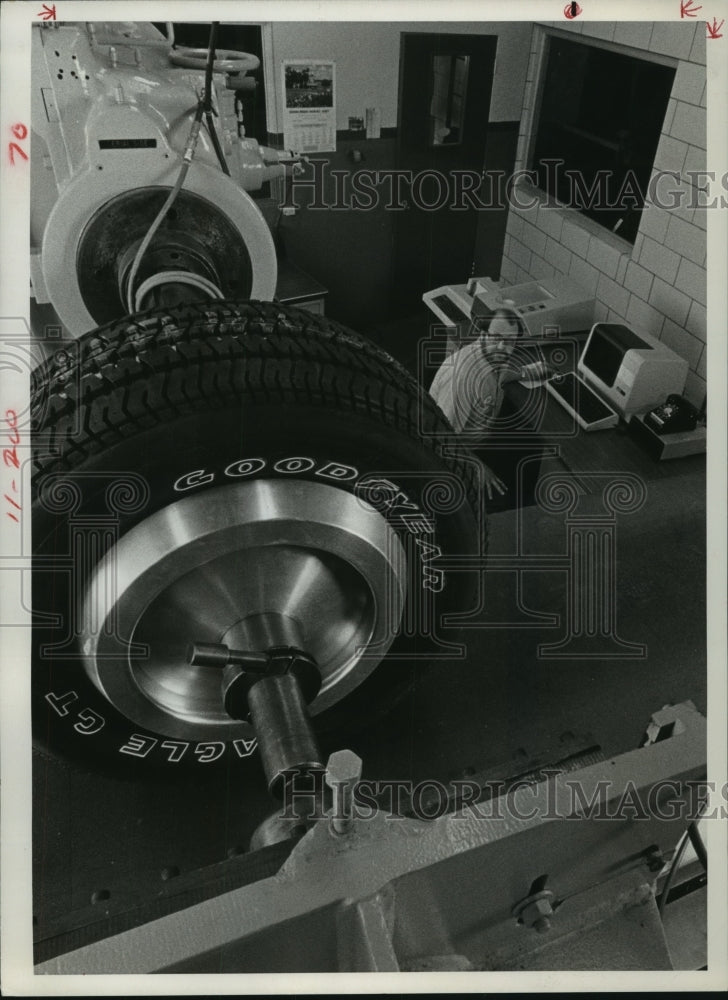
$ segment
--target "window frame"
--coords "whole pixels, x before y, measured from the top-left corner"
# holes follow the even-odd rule
[[[533,178],[537,172],[535,158],[537,138],[547,74],[552,39],[559,39],[591,48],[595,48],[673,69],[676,75],[667,101],[674,100],[674,88],[678,70],[679,59],[606,40],[562,30],[557,27],[534,25],[535,30],[541,35],[536,52],[537,64],[533,73],[535,83],[532,93],[532,106],[528,111],[529,116],[522,165]],[[634,239],[628,239],[576,206],[560,201],[557,196],[541,187],[535,180],[530,180],[531,185],[540,195],[542,204],[575,214],[574,218],[589,226],[597,226],[599,231],[621,241],[631,249],[635,244],[641,225],[641,219]],[[653,175],[657,150],[649,173]],[[531,79],[530,71],[526,83],[527,89]],[[571,168],[565,163],[565,169]]]

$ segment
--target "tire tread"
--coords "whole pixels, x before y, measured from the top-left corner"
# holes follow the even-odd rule
[[[259,402],[298,402],[362,414],[415,438],[426,437],[443,462],[462,479],[475,508],[475,488],[470,464],[443,450],[439,437],[452,432],[437,406],[406,369],[379,347],[328,318],[271,302],[246,301],[191,305],[147,313],[117,321],[82,337],[77,343],[80,374],[76,388],[56,353],[34,372],[31,385],[31,405],[37,413],[44,410],[43,431],[33,452],[35,477],[51,469],[73,468],[119,439],[204,406],[223,406],[245,395]]]

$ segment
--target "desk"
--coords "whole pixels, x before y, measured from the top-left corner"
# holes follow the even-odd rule
[[[486,503],[490,514],[515,507],[528,507],[537,500],[538,483],[551,473],[564,473],[579,494],[595,494],[618,487],[620,477],[637,489],[636,478],[641,484],[679,479],[698,505],[704,507],[705,489],[705,455],[697,455],[660,462],[652,458],[632,436],[624,423],[605,430],[585,431],[542,385],[530,390],[516,381],[504,385],[504,403],[487,436],[477,436],[477,442],[464,437],[461,444],[474,450],[507,487],[502,495],[495,495]],[[547,342],[519,341],[510,363],[517,367],[541,360],[561,371],[574,371],[583,345],[579,333]]]
[[[555,447],[558,453],[555,457],[567,471],[576,476],[608,472],[633,474],[647,482],[688,476],[694,479],[696,489],[705,490],[705,454],[657,462],[630,436],[626,424],[620,423],[617,427],[588,432],[579,427],[574,419],[543,387],[528,389],[517,383],[510,383],[505,391],[511,408],[524,416],[522,433],[526,436],[538,434],[546,445]],[[565,342],[536,348],[550,364],[556,353],[560,363],[553,366],[565,371],[574,370],[575,341],[569,345]],[[581,483],[586,492],[591,492],[586,479]],[[514,441],[518,440],[518,431],[514,436]]]
[[[325,299],[328,294],[328,289],[306,272],[286,259],[278,261],[278,276],[275,299],[283,304],[292,305],[319,314],[323,315],[325,311]]]

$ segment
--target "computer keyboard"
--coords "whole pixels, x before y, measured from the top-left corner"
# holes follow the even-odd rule
[[[470,317],[446,294],[442,294],[432,299],[432,303],[440,309],[453,323],[457,324],[470,321]]]
[[[602,400],[585,382],[570,371],[556,377],[546,383],[547,389],[555,398],[576,420],[581,428],[587,431],[609,428],[616,425],[619,420],[617,413]]]

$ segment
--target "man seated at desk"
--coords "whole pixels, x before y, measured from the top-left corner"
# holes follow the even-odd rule
[[[509,409],[504,389],[506,384],[524,378],[524,369],[512,360],[517,341],[524,332],[518,315],[503,307],[482,324],[478,338],[449,356],[436,373],[430,388],[430,394],[452,425],[483,463],[485,488],[492,507],[503,508],[533,503],[539,467],[538,457],[543,449],[537,435],[525,447],[507,447],[507,430],[517,430],[517,423]],[[544,364],[541,374],[545,376],[548,372]],[[520,484],[518,479],[519,464],[521,468]]]

